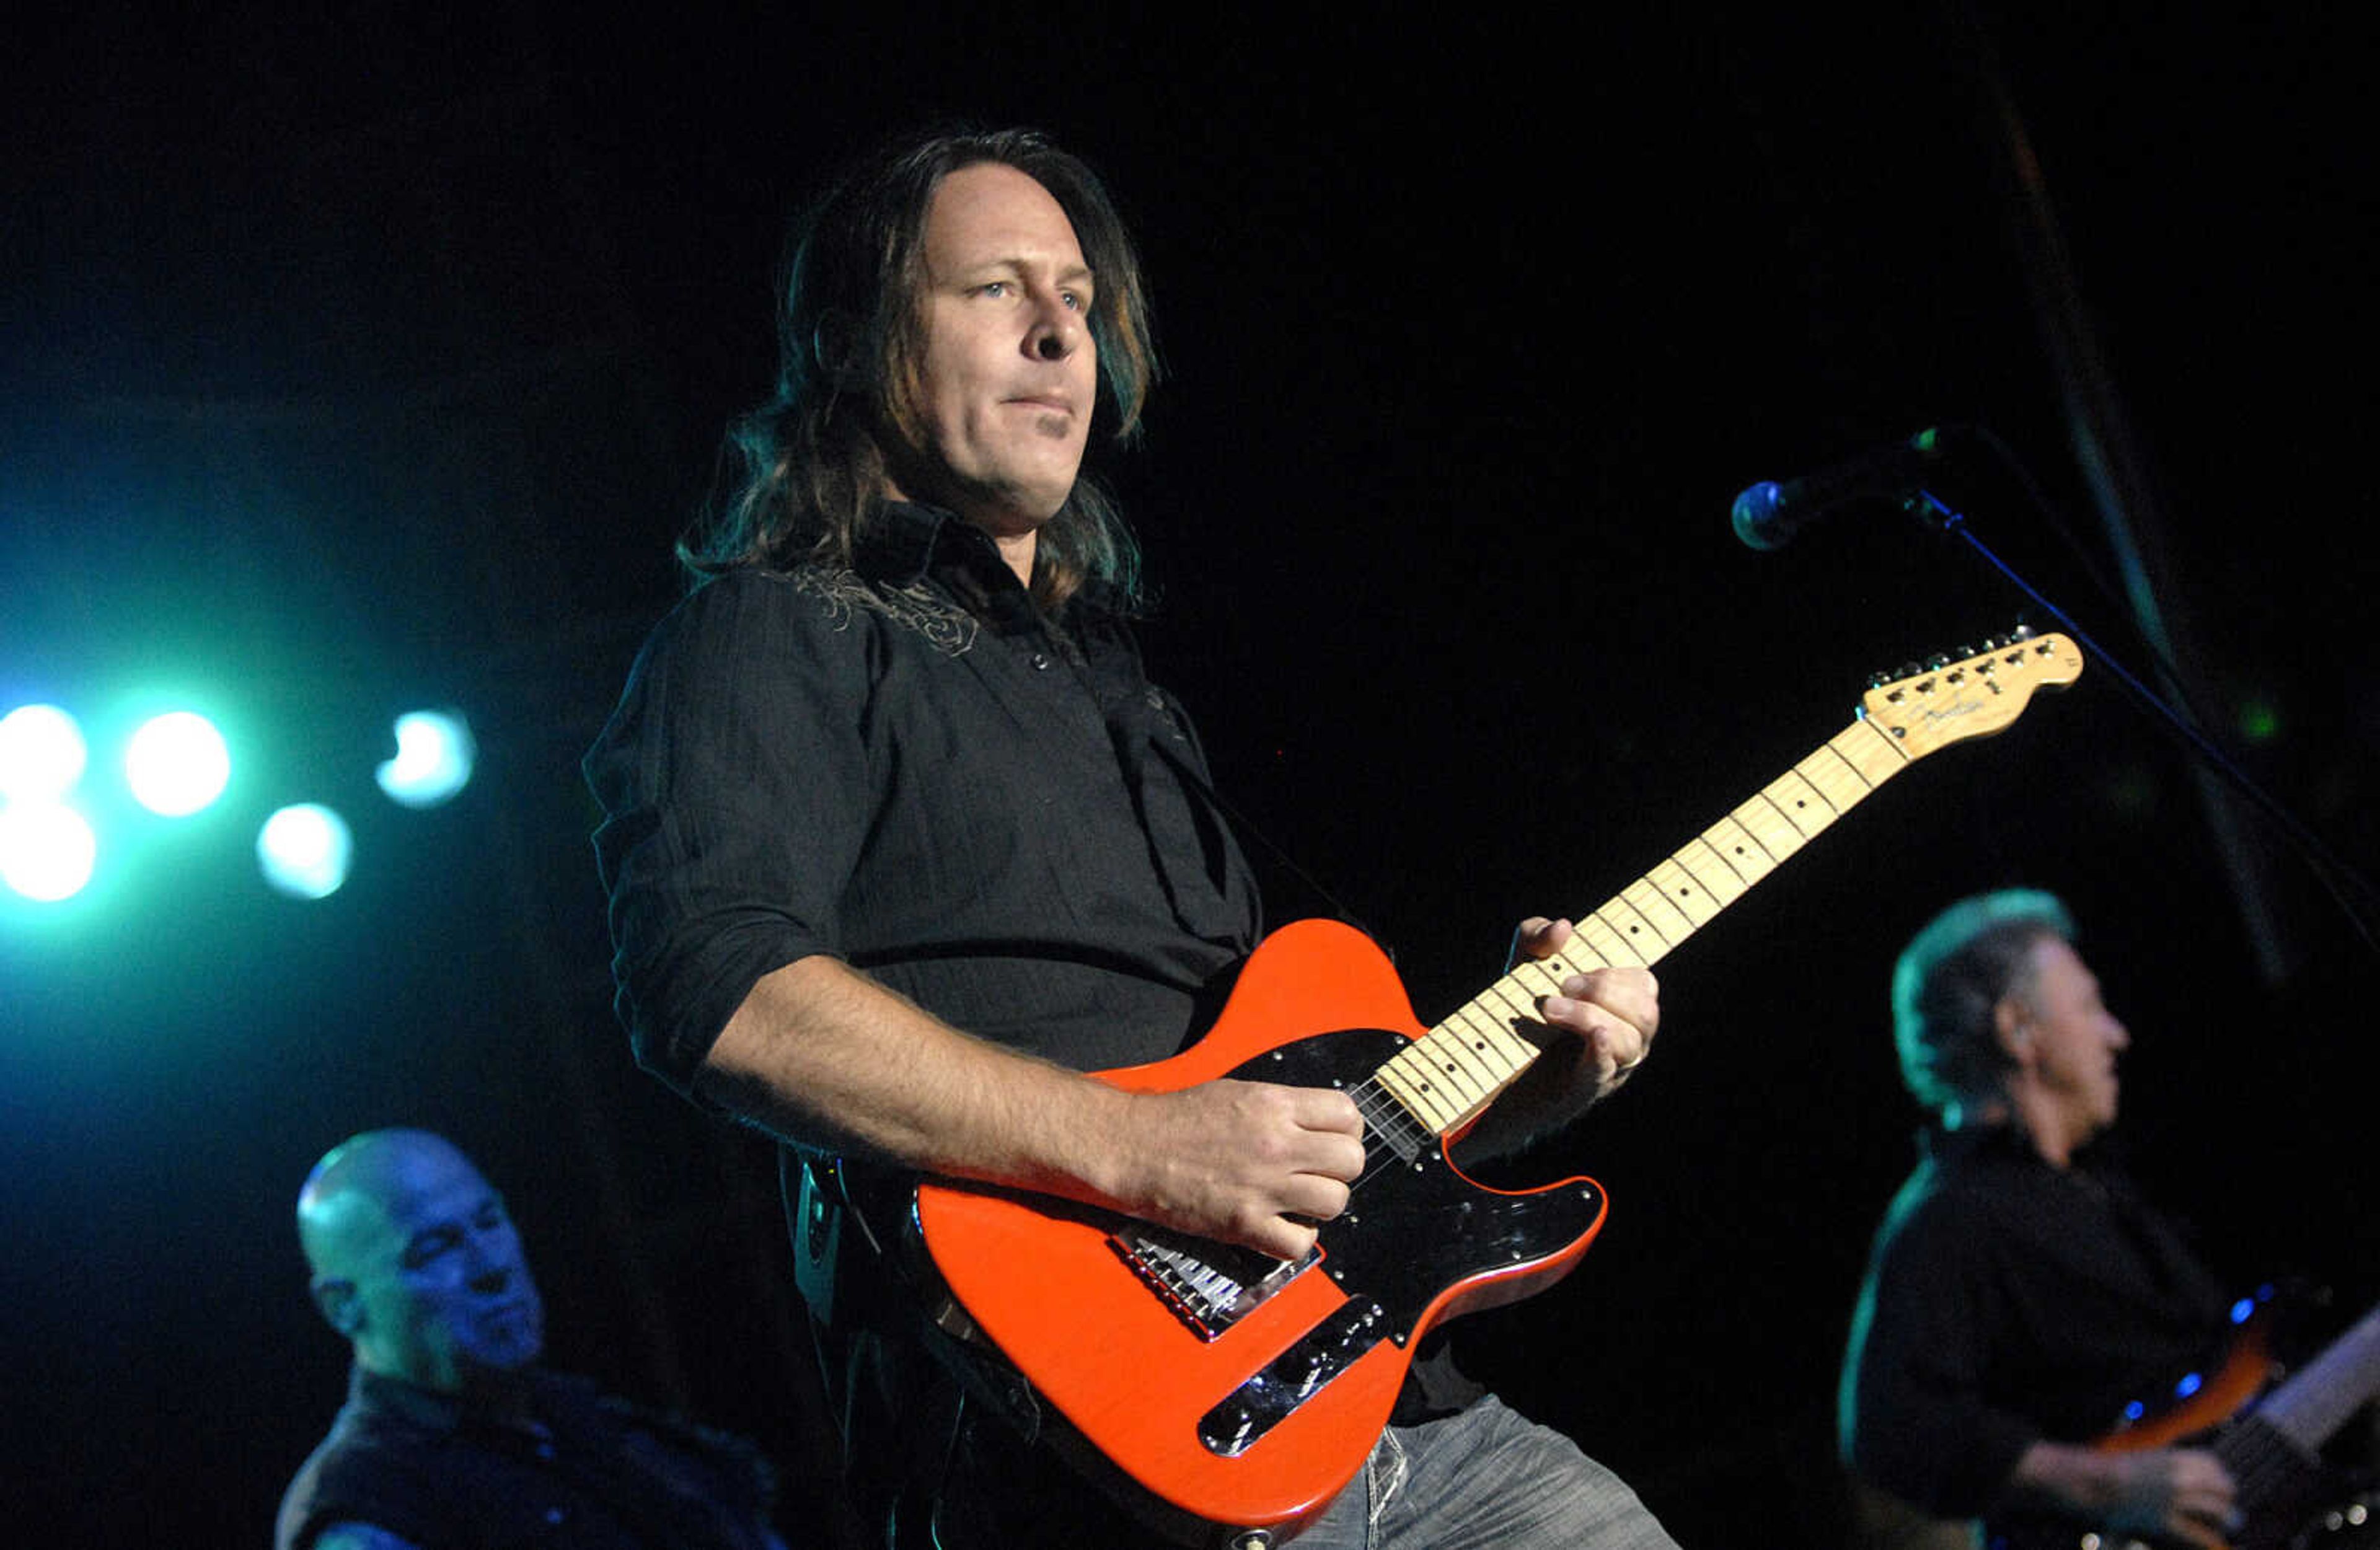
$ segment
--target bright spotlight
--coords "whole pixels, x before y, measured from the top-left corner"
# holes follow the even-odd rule
[[[0,798],[30,802],[54,802],[72,788],[84,770],[88,748],[78,723],[68,712],[49,704],[29,704],[16,708],[0,720]]]
[[[313,803],[284,807],[272,815],[260,830],[257,842],[258,860],[267,882],[279,891],[300,899],[320,900],[335,891],[346,880],[352,854],[352,838],[346,823],[332,809]]]
[[[135,797],[148,809],[164,817],[185,817],[202,809],[221,794],[228,781],[230,764],[227,745],[213,724],[194,712],[179,711],[157,716],[142,725],[132,736],[125,756],[126,776]]]
[[[79,892],[91,880],[95,864],[96,840],[90,824],[79,814],[58,802],[17,800],[0,807],[0,880],[18,895],[39,902],[58,902]]]
[[[394,724],[398,751],[394,758],[380,764],[376,774],[380,786],[391,799],[407,807],[426,808],[448,801],[469,781],[475,763],[475,745],[468,727],[460,716],[446,712],[415,711],[400,716]]]

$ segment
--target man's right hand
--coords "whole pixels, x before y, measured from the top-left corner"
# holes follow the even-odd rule
[[[2107,1526],[2111,1529],[2165,1533],[2216,1550],[2224,1544],[2224,1532],[2232,1527],[2237,1490],[2228,1471],[2212,1452],[2194,1448],[2167,1448],[2112,1456],[2121,1461],[2115,1501],[2110,1504]]]
[[[1315,1245],[1318,1225],[1342,1214],[1365,1164],[1362,1119],[1354,1102],[1342,1091],[1224,1079],[1170,1093],[1137,1096],[1128,1111],[1131,1133],[1120,1153],[1123,1170],[1111,1193],[1129,1213],[1176,1229],[1247,1247],[1284,1260],[1300,1259]]]
[[[2236,1486],[2228,1470],[2215,1454],[2200,1448],[2165,1448],[2113,1453],[2079,1446],[2036,1442],[2020,1460],[2013,1483],[2054,1499],[2064,1509],[2110,1530],[2164,1534],[2187,1543],[2220,1550],[2236,1509]]]

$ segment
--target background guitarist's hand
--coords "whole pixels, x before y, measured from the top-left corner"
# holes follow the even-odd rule
[[[1223,1079],[1136,1099],[1129,1170],[1112,1193],[1130,1214],[1197,1235],[1235,1243],[1283,1259],[1299,1259],[1315,1244],[1317,1224],[1341,1215],[1365,1163],[1362,1120],[1354,1100],[1341,1091]]]
[[[2110,1531],[2157,1533],[2216,1550],[2224,1545],[2223,1531],[2232,1525],[2236,1494],[2232,1476],[2215,1454],[2199,1448],[2162,1448],[2119,1453],[2076,1446],[2036,1441],[2022,1456],[2010,1483],[2019,1489],[2054,1498],[2058,1506]]]

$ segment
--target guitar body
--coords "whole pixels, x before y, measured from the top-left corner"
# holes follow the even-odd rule
[[[1605,1217],[1602,1191],[1582,1179],[1515,1194],[1478,1186],[1451,1167],[1436,1134],[1418,1146],[1366,1130],[1367,1169],[1343,1215],[1321,1227],[1318,1255],[1294,1267],[1040,1196],[936,1181],[919,1186],[917,1209],[925,1246],[945,1283],[978,1329],[1078,1434],[1137,1486],[1177,1515],[1284,1537],[1325,1508],[1359,1469],[1387,1421],[1421,1334],[1454,1314],[1521,1299],[1558,1279],[1580,1259]],[[1342,925],[1309,920],[1275,932],[1250,958],[1216,1027],[1188,1051],[1165,1061],[1101,1074],[1128,1091],[1168,1092],[1222,1077],[1353,1089],[1424,1034],[1393,968],[1370,939]],[[1250,1294],[1209,1299],[1215,1273]]]

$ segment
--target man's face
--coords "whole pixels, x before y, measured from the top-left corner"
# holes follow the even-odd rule
[[[541,1350],[543,1312],[518,1236],[500,1196],[466,1157],[443,1145],[407,1145],[387,1161],[355,1216],[346,1265],[354,1290],[352,1339],[364,1367],[451,1393],[475,1372],[514,1370],[535,1360]]]
[[[2130,1045],[2128,1030],[2104,1005],[2098,982],[2067,941],[2046,936],[2033,945],[2031,983],[2017,994],[2022,1025],[2030,1046],[2019,1058],[2053,1106],[2070,1140],[2076,1144],[2113,1124],[2118,1113],[2119,1084],[2115,1057]]]
[[[1097,385],[1097,352],[1088,329],[1093,281],[1070,222],[1054,198],[1033,177],[1002,163],[979,163],[947,175],[932,197],[924,231],[925,289],[920,303],[926,341],[919,373],[914,488],[893,492],[935,502],[1001,538],[1030,533],[1057,513],[1073,489],[1086,448]]]

